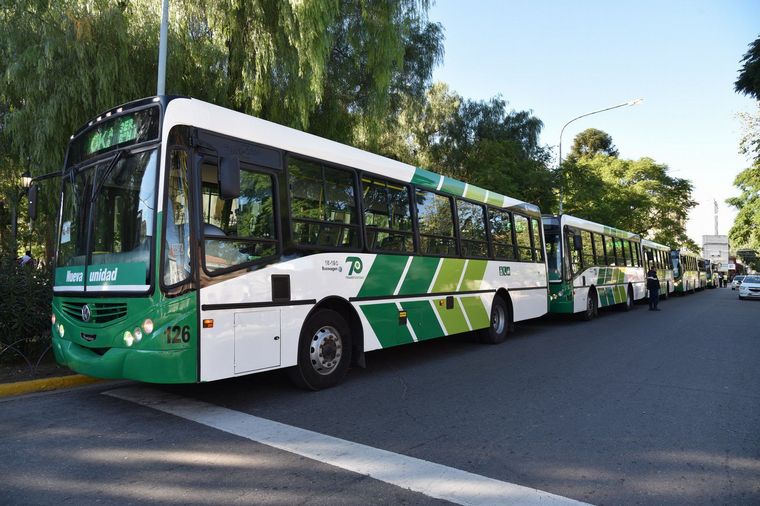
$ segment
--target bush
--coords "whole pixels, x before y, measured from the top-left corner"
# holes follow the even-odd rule
[[[12,345],[31,360],[36,360],[51,343],[50,321],[52,294],[52,271],[48,268],[39,269],[28,266],[20,267],[15,259],[6,255],[0,263],[0,351],[7,346]],[[7,351],[0,356],[1,361],[11,361],[22,360],[19,356],[11,351]],[[18,340],[24,340],[14,345]]]

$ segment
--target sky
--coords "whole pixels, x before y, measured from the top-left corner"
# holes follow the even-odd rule
[[[485,100],[500,94],[514,110],[529,110],[544,123],[541,142],[556,149],[563,124],[576,116],[638,98],[645,99],[640,105],[616,109],[578,120],[567,127],[562,137],[563,157],[567,154],[576,134],[591,127],[608,132],[623,159],[649,157],[669,167],[671,175],[692,180],[694,187],[693,198],[700,204],[690,212],[686,233],[701,246],[703,235],[714,234],[714,198],[719,204],[719,234],[727,234],[737,213],[724,200],[739,193],[733,185],[734,177],[751,163],[737,151],[743,130],[737,113],[758,113],[757,102],[734,92],[734,84],[749,44],[760,36],[760,0],[671,1],[555,0],[438,0],[429,11],[429,20],[443,24],[445,39],[444,62],[434,71],[434,80],[447,83],[452,90],[469,99]]]

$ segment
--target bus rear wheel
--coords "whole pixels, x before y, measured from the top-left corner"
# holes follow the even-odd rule
[[[493,300],[491,310],[490,323],[489,327],[480,331],[480,341],[487,344],[499,344],[506,340],[509,333],[510,321],[510,316],[509,309],[504,299],[496,294]]]
[[[346,376],[351,360],[351,342],[350,329],[344,318],[338,313],[332,310],[323,309],[317,311],[306,320],[302,329],[299,341],[297,365],[287,370],[289,377],[299,387],[315,391],[335,386]]]
[[[630,311],[633,307],[633,294],[632,287],[628,286],[626,294],[626,300],[622,303],[621,308],[625,311]]]

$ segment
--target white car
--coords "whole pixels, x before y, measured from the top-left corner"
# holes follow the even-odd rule
[[[744,277],[739,288],[739,299],[756,298],[760,299],[760,275],[749,275]]]
[[[736,289],[741,285],[742,281],[745,277],[744,275],[735,275],[731,283],[731,287],[733,291],[734,290]]]

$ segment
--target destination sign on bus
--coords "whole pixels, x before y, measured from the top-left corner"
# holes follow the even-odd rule
[[[103,120],[72,141],[69,157],[68,164],[73,165],[85,160],[105,151],[118,147],[123,147],[157,139],[159,122],[159,110],[157,106],[117,116]]]

